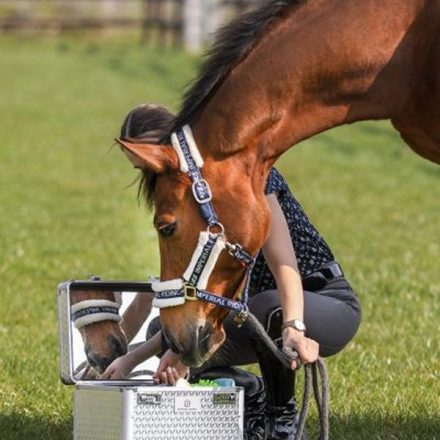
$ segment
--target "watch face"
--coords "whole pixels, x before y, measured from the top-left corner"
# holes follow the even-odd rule
[[[299,320],[294,320],[294,326],[297,330],[301,331],[305,331],[306,330],[305,326],[303,322]]]

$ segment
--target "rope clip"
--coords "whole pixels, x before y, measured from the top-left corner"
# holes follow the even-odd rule
[[[235,324],[238,328],[242,327],[242,326],[246,321],[249,315],[249,312],[247,306],[246,307],[246,308],[237,313],[233,319]]]

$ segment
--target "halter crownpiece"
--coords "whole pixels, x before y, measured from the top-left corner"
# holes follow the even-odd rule
[[[204,162],[196,144],[192,131],[189,125],[185,125],[184,127],[171,135],[171,143],[178,156],[181,171],[188,174],[192,182],[192,188],[193,196],[199,207],[202,216],[211,228],[217,224],[223,230],[211,201],[212,195],[208,182],[203,177],[201,172]]]
[[[179,158],[181,172],[188,173],[193,169],[198,168],[203,168],[204,162],[196,143],[191,129],[189,125],[184,125],[182,129],[172,134],[171,139],[172,144]]]
[[[181,171],[188,174],[192,183],[192,191],[194,199],[198,205],[201,215],[208,225],[208,230],[200,232],[198,243],[189,264],[182,277],[174,280],[164,281],[154,280],[151,288],[156,292],[153,305],[160,308],[182,305],[187,301],[203,300],[218,306],[224,307],[239,313],[240,324],[246,319],[249,278],[255,259],[238,244],[226,241],[224,228],[219,219],[212,203],[212,194],[209,184],[203,177],[201,172],[204,162],[196,143],[189,124],[171,134],[171,143],[179,159]],[[210,276],[221,253],[225,248],[232,257],[247,267],[244,286],[240,302],[211,293],[205,290]],[[220,232],[212,232],[217,228]]]

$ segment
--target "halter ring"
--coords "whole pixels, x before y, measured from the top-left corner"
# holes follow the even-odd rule
[[[212,224],[207,227],[207,232],[214,234],[217,234],[223,237],[225,237],[225,229],[222,223],[218,222]],[[212,231],[211,229],[215,228],[216,227],[220,228],[220,232],[217,233]]]

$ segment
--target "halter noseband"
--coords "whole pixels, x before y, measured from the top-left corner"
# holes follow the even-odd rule
[[[71,308],[71,319],[74,324],[75,328],[79,329],[87,325],[103,321],[111,321],[120,322],[122,318],[118,313],[122,303],[122,297],[120,292],[115,292],[115,301],[113,301],[102,299],[96,299],[84,300],[72,305]]]
[[[247,317],[247,304],[250,275],[255,259],[238,244],[227,242],[224,227],[220,221],[212,204],[212,194],[209,184],[203,177],[201,172],[204,162],[195,142],[190,126],[186,125],[171,135],[171,143],[177,154],[179,159],[181,171],[188,174],[192,183],[192,191],[194,199],[198,205],[201,214],[208,226],[207,231],[200,232],[198,243],[192,256],[191,261],[181,278],[165,281],[154,280],[151,287],[155,293],[153,305],[159,308],[171,307],[181,305],[188,301],[202,300],[218,306],[226,308],[238,313],[235,320],[240,326]],[[206,290],[208,280],[221,253],[224,249],[232,256],[247,268],[245,276],[245,282],[240,301],[238,301],[217,295]],[[212,232],[217,228],[221,232]]]

